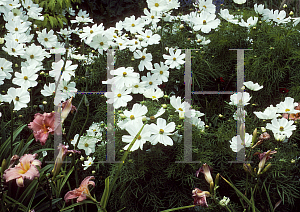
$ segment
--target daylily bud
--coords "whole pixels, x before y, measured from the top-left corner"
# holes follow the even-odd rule
[[[4,170],[6,166],[6,159],[3,159],[1,167],[1,177],[4,172]]]
[[[266,172],[271,166],[271,163],[269,163],[264,169],[261,173],[262,174]]]
[[[200,172],[204,174],[206,181],[211,185],[212,182],[213,184],[213,180],[211,174],[211,170],[210,172],[211,168],[209,166],[209,164],[208,166],[205,162],[205,164],[203,164],[201,168],[196,172],[196,174],[197,178]]]
[[[251,164],[245,164],[244,162],[243,166],[244,170],[252,175],[253,175]]]
[[[213,194],[214,190],[214,182],[211,182],[210,185],[210,193]]]
[[[252,146],[253,146],[255,141],[256,141],[257,135],[257,128],[255,128],[255,130],[253,132],[252,142]]]
[[[219,178],[220,174],[219,173],[216,175],[215,182],[215,187],[218,186]]]
[[[72,101],[73,97],[70,98],[70,99],[62,103],[61,121],[62,124],[70,112],[71,111],[76,110],[76,107],[72,105]]]

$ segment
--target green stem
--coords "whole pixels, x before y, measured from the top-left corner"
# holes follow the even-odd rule
[[[106,200],[103,205],[104,208],[106,208],[107,202],[112,191],[112,189],[114,186],[116,182],[116,181],[118,178],[123,165],[128,155],[130,150],[134,144],[138,137],[142,131],[146,123],[144,123],[144,124],[138,133],[130,144],[128,148],[125,152],[121,159],[122,162],[123,160],[123,163],[120,163],[117,170],[112,182],[113,183],[110,183],[109,187],[108,196]]]
[[[12,157],[13,156],[12,151],[13,137],[13,132],[14,118],[13,111],[14,107],[13,100],[11,103],[11,135],[10,150],[10,156]]]
[[[190,206],[185,206],[176,208],[168,209],[160,212],[166,212],[180,210],[194,207],[197,205],[188,205]]]

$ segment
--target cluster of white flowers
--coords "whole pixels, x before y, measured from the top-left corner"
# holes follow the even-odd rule
[[[300,113],[300,110],[295,109],[298,105],[298,103],[295,103],[293,98],[289,97],[285,97],[285,101],[281,102],[274,107],[273,104],[266,108],[264,112],[252,112],[260,119],[267,120],[271,120],[271,124],[269,123],[266,124],[266,128],[272,131],[276,140],[281,141],[287,142],[287,140],[292,134],[296,127],[293,120],[288,120],[288,114],[296,114]],[[237,152],[241,150],[243,146],[250,147],[252,142],[252,135],[245,133],[244,141],[242,140],[240,135],[234,136],[230,142],[230,146],[233,152]],[[230,96],[231,102],[228,104],[237,106],[240,105],[248,105],[251,98],[249,93],[245,92],[239,92]],[[257,84],[259,83],[254,83],[250,81],[243,83],[249,90],[258,91],[264,87]],[[234,115],[235,120],[238,120],[238,116],[237,111]],[[244,117],[247,113],[244,109]],[[285,118],[280,114],[286,114]],[[276,119],[281,116],[283,118]]]
[[[101,123],[93,123],[86,132],[86,135],[82,135],[78,143],[78,149],[80,149],[85,150],[85,154],[88,155],[89,155],[95,152],[95,148],[97,143],[100,141],[102,141],[102,134],[105,128],[101,127]],[[71,142],[71,144],[73,144],[75,146],[78,140],[79,134],[76,134]],[[105,142],[102,142],[102,144],[105,144]]]

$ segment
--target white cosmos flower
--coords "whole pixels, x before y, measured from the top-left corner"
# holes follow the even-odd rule
[[[174,54],[174,50],[175,49],[171,48],[169,50],[170,55],[165,55],[164,53],[163,58],[166,59],[165,63],[166,65],[170,65],[170,67],[171,69],[176,67],[178,69],[181,67],[179,66],[185,63],[185,61],[183,59],[185,58],[185,54],[181,54],[181,50],[179,49],[178,48]]]
[[[15,78],[13,78],[12,83],[18,85],[22,88],[26,90],[31,87],[35,87],[37,85],[37,81],[38,75],[34,72],[28,68],[24,67],[21,67],[21,73],[15,72]]]
[[[114,83],[118,89],[122,89],[123,87],[128,88],[132,86],[134,84],[139,82],[139,73],[134,72],[134,71],[133,67],[127,67],[129,68],[121,67],[119,68],[111,71],[111,75],[117,75],[112,79],[107,81],[108,84]]]
[[[267,123],[266,128],[267,129],[272,130],[273,133],[280,133],[286,135],[288,139],[292,134],[293,133],[292,131],[296,129],[296,126],[292,124],[295,122],[291,120],[289,122],[287,119],[283,118],[279,119],[274,119],[270,122],[273,124]]]
[[[145,48],[142,53],[140,50],[136,50],[134,53],[134,58],[137,59],[141,59],[139,66],[138,65],[139,71],[143,71],[146,66],[147,71],[148,70],[152,70],[152,54],[150,53],[146,53],[147,48]]]
[[[10,55],[17,57],[24,54],[24,51],[23,44],[19,44],[18,42],[14,41],[8,41],[5,43],[5,47],[2,47],[2,49],[8,53]]]
[[[165,146],[169,145],[173,145],[173,140],[168,136],[174,134],[170,132],[173,132],[175,129],[175,123],[173,122],[169,123],[167,126],[166,121],[167,120],[160,118],[157,119],[157,124],[152,123],[150,126],[149,131],[154,135],[151,135],[150,139],[150,143],[151,141],[152,145],[156,145],[157,143],[161,143],[165,145]]]
[[[299,110],[295,110],[294,107],[298,106],[298,103],[294,103],[294,99],[290,97],[286,97],[284,102],[281,102],[275,106],[278,108],[277,114],[278,113],[284,113],[295,114],[300,112]]]
[[[239,93],[232,94],[230,97],[231,102],[228,104],[232,105],[236,105],[236,107],[238,103],[239,104],[247,105],[251,103],[248,103],[252,97],[250,97],[250,94],[246,92],[237,92]]]
[[[237,4],[242,4],[246,3],[246,0],[232,0]]]
[[[199,8],[199,9],[201,12],[204,11],[208,12],[212,14],[215,13],[216,7],[212,2],[212,0],[200,0],[195,2],[198,4],[195,4],[194,3],[195,7]]]
[[[160,61],[160,65],[157,63],[154,64],[155,69],[151,70],[152,73],[157,76],[157,79],[162,81],[163,82],[167,82],[169,77],[169,70],[168,72],[169,67],[163,64],[165,63],[161,62]]]
[[[263,88],[263,86],[261,86],[257,83],[254,84],[252,81],[248,81],[243,83],[248,89],[255,91],[257,91]]]
[[[153,74],[152,76],[150,72],[147,72],[147,76],[142,76],[141,78],[144,83],[145,81],[145,88],[148,89],[155,88],[153,89],[158,89],[158,84],[159,86],[162,82],[162,81],[158,79],[157,75]]]
[[[56,46],[58,41],[57,42],[57,37],[58,36],[54,35],[54,31],[52,30],[50,30],[47,34],[46,28],[41,31],[43,32],[36,32],[38,33],[38,37],[37,39],[41,45],[42,45],[46,48],[51,48]]]
[[[167,9],[168,11],[167,2],[166,0],[147,0],[148,8],[152,11],[161,12],[165,12]]]
[[[90,136],[82,136],[81,135],[80,140],[78,144],[78,149],[80,149],[85,150],[85,154],[87,155],[91,155],[90,154],[95,152],[95,146],[98,141],[98,139],[94,137]],[[71,144],[75,145],[79,136],[80,135],[76,134],[73,141],[75,141]]]
[[[280,114],[276,114],[278,110],[277,107],[272,106],[274,105],[270,105],[270,106],[266,108],[264,112],[252,112],[260,119],[273,119],[278,117],[279,115],[280,117]]]
[[[138,103],[134,104],[132,110],[130,111],[126,110],[123,112],[126,117],[126,118],[117,124],[121,129],[123,129],[128,125],[132,125],[135,120],[142,120],[142,118],[148,111],[147,107],[143,105],[137,104]]]
[[[159,87],[156,91],[152,88],[148,89],[142,94],[147,98],[152,98],[150,99],[155,100],[159,101],[157,100],[165,95],[164,94],[163,92]]]
[[[200,17],[195,17],[192,21],[194,25],[193,29],[196,31],[202,30],[201,31],[204,33],[209,33],[212,29],[216,29],[219,25],[221,21],[218,19],[216,19],[216,15],[214,14],[209,13],[209,12],[204,11],[200,13]]]
[[[239,21],[239,25],[243,27],[247,27],[249,28],[256,25],[258,20],[258,17],[250,17],[246,20],[248,21],[246,23],[242,18],[240,23]]]
[[[123,106],[124,107],[128,106],[127,105],[127,102],[131,101],[133,97],[130,95],[129,95],[131,92],[131,88],[125,89],[127,88],[117,89],[117,88],[111,92],[106,92],[104,95],[108,98],[109,98],[106,102],[110,104],[113,104],[115,109],[117,109]]]
[[[189,110],[190,108],[190,106],[188,102],[183,102],[182,104],[181,99],[181,97],[179,97],[175,98],[175,96],[171,96],[173,97],[170,97],[170,104],[175,108],[176,112],[185,112]]]
[[[240,135],[236,135],[238,136],[235,136],[231,139],[230,144],[231,144],[230,147],[231,148],[233,152],[239,152],[244,146],[244,140],[243,142]],[[245,133],[245,147],[250,147],[252,142],[252,137],[254,136],[247,134],[249,133]]]
[[[55,94],[55,88],[56,84],[54,83],[50,83],[48,87],[45,83],[44,85],[44,89],[42,91],[41,89],[41,94],[44,96],[50,96]]]
[[[11,79],[11,75],[12,76],[9,72],[13,72],[12,66],[12,62],[9,61],[4,58],[0,58],[0,75],[3,76],[1,75],[5,76],[6,79]]]
[[[27,107],[27,103],[31,102],[30,101],[30,96],[28,91],[22,88],[14,88],[12,87],[8,89],[7,94],[2,96],[3,97],[3,101],[6,102],[10,103],[12,100],[14,103],[14,110],[19,110],[22,108]]]
[[[127,131],[130,135],[123,135],[122,137],[122,141],[126,143],[128,143],[124,148],[124,150],[127,150],[133,140],[137,135],[143,125],[143,123],[141,119],[137,119],[137,120],[132,121],[130,125],[126,125],[126,127],[125,127]],[[143,149],[143,144],[150,140],[150,136],[149,125],[145,125],[143,129],[132,147],[130,150],[130,151],[134,151],[138,149],[139,147],[142,151]]]
[[[69,82],[71,80],[71,76],[74,76],[75,78],[75,69],[79,66],[76,64],[71,66],[72,62],[71,60],[67,60],[66,63],[64,71],[62,73],[61,80],[64,80]],[[63,68],[64,62],[65,61],[61,60],[60,61],[52,63],[52,68],[53,70],[49,72],[49,74],[51,77],[55,77],[56,82],[57,81],[61,73],[61,69]]]
[[[94,162],[95,157],[88,157],[88,160],[83,162],[85,163],[82,165],[84,167],[84,171],[85,170],[91,166]]]

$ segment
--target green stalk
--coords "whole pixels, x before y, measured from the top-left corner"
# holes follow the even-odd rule
[[[138,137],[142,131],[146,123],[144,123],[144,124],[138,133],[130,144],[128,148],[125,152],[121,159],[122,162],[123,160],[123,163],[120,163],[117,170],[112,182],[111,184],[110,182],[108,194],[106,199],[103,204],[103,208],[105,209],[107,205],[107,202],[114,186],[120,174],[120,172],[125,161],[128,155],[130,150],[134,144]]]
[[[13,156],[12,151],[13,137],[13,132],[14,118],[13,112],[14,104],[12,99],[11,104],[11,135],[10,150],[10,157],[12,157]]]
[[[195,207],[197,205],[188,205],[190,206],[185,206],[176,208],[168,209],[160,212],[166,212],[180,210],[184,209],[189,208]]]

